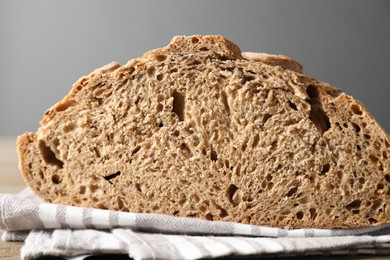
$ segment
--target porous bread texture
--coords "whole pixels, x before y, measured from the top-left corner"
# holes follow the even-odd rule
[[[68,95],[46,112],[37,133],[25,133],[18,138],[21,171],[27,184],[41,197],[49,202],[124,211],[161,213],[176,216],[228,221],[279,227],[294,227],[340,228],[378,225],[390,221],[390,181],[389,138],[361,103],[332,86],[302,74],[302,65],[286,56],[246,53],[242,53],[238,47],[221,36],[174,37],[167,47],[151,51],[121,67],[116,63],[112,63],[77,81]]]

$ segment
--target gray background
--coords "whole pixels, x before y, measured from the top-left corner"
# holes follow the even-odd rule
[[[390,120],[387,113],[390,109],[390,83],[390,1],[383,0],[361,1],[315,1],[311,0],[279,1],[231,1],[227,0],[177,1],[72,1],[40,0],[36,1],[0,0],[0,135],[14,136],[26,131],[35,131],[45,110],[63,97],[78,78],[113,60],[123,64],[151,49],[165,46],[174,35],[211,34],[221,34],[240,46],[243,51],[265,52],[289,55],[302,63],[307,74],[334,85],[363,102],[386,130],[390,131]]]

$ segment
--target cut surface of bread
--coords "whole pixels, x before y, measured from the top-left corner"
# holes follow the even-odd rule
[[[114,62],[77,81],[67,96],[46,112],[37,133],[26,133],[18,137],[20,168],[26,182],[38,195],[48,202],[123,211],[166,214],[176,216],[238,222],[278,227],[297,228],[303,227],[334,228],[360,227],[383,224],[390,221],[390,139],[362,104],[333,86],[304,75],[301,64],[286,56],[241,52],[237,46],[221,36],[180,36],[174,38],[168,46],[151,51],[139,58],[133,59],[123,66]]]

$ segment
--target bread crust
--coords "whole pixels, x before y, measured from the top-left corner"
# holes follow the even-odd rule
[[[134,212],[151,212],[171,215],[281,227],[349,228],[377,225],[390,222],[390,182],[389,137],[361,103],[333,86],[304,75],[302,65],[287,56],[241,52],[238,46],[221,36],[176,36],[168,46],[148,52],[140,58],[133,59],[123,66],[111,63],[78,80],[65,98],[46,111],[37,133],[26,133],[18,137],[17,145],[20,158],[20,170],[26,182],[40,197],[49,202]]]

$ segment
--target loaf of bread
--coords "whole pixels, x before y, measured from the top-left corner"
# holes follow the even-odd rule
[[[286,56],[242,52],[235,44],[220,36],[181,36],[174,38],[168,46],[148,52],[140,58],[133,59],[123,66],[113,63],[96,70],[76,82],[68,95],[44,114],[38,133],[26,133],[18,137],[18,151],[20,158],[20,168],[26,182],[38,195],[48,202],[123,211],[153,213],[281,227],[345,228],[378,225],[390,221],[390,139],[361,103],[334,87],[303,74],[301,64]]]

